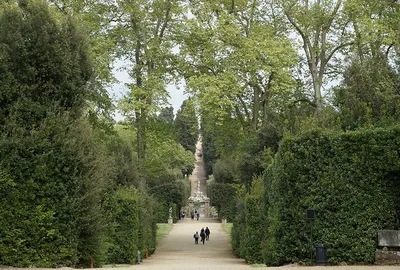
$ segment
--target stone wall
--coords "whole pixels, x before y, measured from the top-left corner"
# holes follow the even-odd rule
[[[379,250],[377,250],[375,254],[375,263],[381,265],[391,265],[400,264],[400,251]]]
[[[381,250],[376,250],[375,255],[375,263],[381,265],[389,265],[400,264],[400,230],[382,230],[378,232],[378,246],[382,248]]]

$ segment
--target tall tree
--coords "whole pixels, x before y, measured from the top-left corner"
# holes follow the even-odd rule
[[[175,121],[176,128],[178,133],[178,142],[185,148],[183,149],[189,150],[194,154],[196,149],[196,144],[198,137],[198,120],[196,114],[195,108],[192,98],[187,100],[183,101],[180,110],[178,110]]]
[[[158,116],[159,119],[169,124],[172,124],[174,121],[174,110],[172,106],[168,107],[166,107],[161,109],[160,114]]]
[[[289,22],[300,37],[308,68],[312,80],[312,84],[314,95],[314,103],[317,111],[321,110],[323,105],[322,88],[326,74],[333,71],[335,56],[339,51],[353,44],[354,40],[353,36],[349,31],[349,16],[343,11],[345,0],[308,0],[302,1],[292,0],[286,1],[282,0],[280,3]]]
[[[400,2],[393,0],[368,0],[364,1],[352,0],[347,2],[346,10],[350,17],[356,39],[355,46],[355,51],[361,62],[365,58],[373,57],[376,58],[382,55],[389,57],[391,52],[393,52],[400,47],[399,30],[400,32]]]
[[[153,114],[157,110],[158,106],[166,102],[167,95],[166,86],[170,79],[169,75],[171,59],[173,54],[173,48],[175,45],[173,38],[174,32],[178,27],[182,14],[182,1],[176,0],[172,1],[162,0],[144,0],[136,1],[118,1],[118,21],[121,53],[131,64],[129,70],[134,83],[129,84],[130,92],[121,102],[121,107],[122,111],[133,119],[137,132],[137,151],[139,163],[139,169],[141,173],[141,178],[144,179],[144,173],[146,153],[147,121],[149,115]]]
[[[279,104],[287,91],[291,89],[290,67],[295,64],[295,54],[280,22],[275,13],[274,6],[269,2],[253,0],[254,1],[192,1],[190,7],[194,17],[188,20],[186,35],[182,35],[183,41],[181,52],[185,57],[187,66],[185,74],[190,91],[197,97],[202,111],[211,113],[216,116],[216,120],[234,118],[242,125],[242,129],[257,129],[268,122],[272,113],[276,111],[275,106]]]
[[[367,57],[364,55],[362,61],[358,57],[354,58],[345,72],[342,84],[334,89],[334,104],[340,109],[342,125],[343,129],[354,129],[365,126],[372,125],[387,125],[397,123],[400,116],[400,103],[399,99],[400,87],[400,77],[391,66],[390,67],[384,54]]]

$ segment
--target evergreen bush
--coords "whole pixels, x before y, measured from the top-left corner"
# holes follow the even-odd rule
[[[315,244],[320,243],[327,245],[329,263],[373,263],[378,229],[399,229],[399,217],[395,213],[400,207],[398,199],[400,192],[399,184],[400,161],[399,157],[400,137],[400,127],[366,130],[336,134],[314,131],[297,138],[287,138],[282,142],[274,163],[266,171],[264,179],[266,192],[265,197],[265,219],[268,224],[263,246],[264,261],[269,265],[279,265],[287,263],[310,262],[310,255],[315,248]],[[313,242],[310,243],[311,224],[306,221],[305,211],[309,208],[316,209],[316,218],[313,224]]]

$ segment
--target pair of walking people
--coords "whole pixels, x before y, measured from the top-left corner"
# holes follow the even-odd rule
[[[208,227],[205,228],[207,229],[202,228],[200,234],[196,231],[195,235],[194,233],[195,244],[198,244],[199,237],[200,237],[203,244],[204,245],[206,239],[208,241],[209,239],[210,231]]]

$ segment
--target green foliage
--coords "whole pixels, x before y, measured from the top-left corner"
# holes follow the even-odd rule
[[[108,199],[105,207],[110,216],[110,224],[108,232],[107,247],[107,263],[116,264],[132,264],[137,262],[137,251],[139,250],[144,254],[148,249],[151,253],[155,250],[156,240],[155,204],[152,198],[143,194],[132,188],[118,188]]]
[[[232,184],[222,183],[218,183],[214,180],[209,180],[207,184],[208,192],[206,193],[210,196],[211,205],[217,207],[218,217],[221,218],[225,218],[230,221],[234,219],[236,203],[235,196],[236,198],[237,188]]]
[[[194,154],[196,150],[196,144],[198,137],[198,122],[194,105],[193,100],[189,99],[183,102],[180,109],[177,113],[175,123],[177,129],[178,135],[178,142],[183,146],[185,150],[189,150]]]
[[[107,263],[118,263],[133,264],[136,259],[136,253],[138,249],[139,239],[139,228],[140,224],[139,215],[140,204],[139,199],[139,195],[137,191],[130,189],[119,188],[110,197],[107,203],[106,209],[111,215],[111,220],[109,228],[109,235],[107,253]]]
[[[3,194],[1,202],[1,211],[0,264],[14,266],[40,266],[45,267],[68,266],[90,266],[90,257],[93,257],[95,265],[101,265],[103,260],[104,243],[103,238],[106,225],[101,207],[104,191],[113,177],[112,162],[87,121],[81,117],[88,101],[92,101],[93,91],[89,84],[93,74],[86,38],[82,31],[70,17],[64,16],[57,17],[44,1],[30,1],[28,5],[21,5],[21,9],[11,5],[1,10],[0,17],[0,101],[1,105],[0,114],[0,167],[5,175],[2,182],[8,192]]]
[[[81,30],[77,27],[72,18],[65,17],[59,22],[55,19],[47,5],[44,1],[33,1],[23,9],[11,8],[4,10],[0,15],[0,55],[4,56],[0,60],[0,84],[2,88],[0,96],[0,124],[4,124],[4,119],[11,114],[19,118],[18,124],[30,126],[35,125],[45,116],[46,110],[53,103],[59,104],[62,108],[67,109],[76,116],[80,115],[86,100],[90,99],[91,93],[88,83],[92,76],[92,66],[88,54],[86,39]]]
[[[1,264],[25,266],[33,265],[50,267],[60,265],[68,265],[72,266],[78,264],[88,265],[90,256],[95,257],[95,262],[100,264],[102,259],[102,233],[104,229],[102,214],[100,203],[103,192],[111,173],[107,166],[108,160],[102,152],[102,147],[96,143],[89,126],[85,121],[75,121],[66,116],[62,116],[48,112],[48,116],[38,129],[33,130],[27,135],[16,130],[8,135],[2,135],[0,140],[1,158],[0,166],[7,174],[7,185],[8,193],[3,194],[1,209],[1,220],[6,221],[1,229],[3,236],[0,240]]]
[[[174,181],[174,182],[162,184],[153,187],[148,191],[158,200],[158,210],[156,214],[157,218],[157,222],[164,223],[168,221],[169,213],[169,208],[172,207],[172,217],[175,222],[181,218],[179,214],[181,209],[184,205],[186,201],[185,200],[189,197],[184,197],[185,193],[185,181]]]
[[[146,160],[146,172],[149,184],[151,186],[166,182],[170,182],[183,177],[182,172],[193,168],[195,160],[193,154],[189,151],[184,149],[179,143],[167,138],[159,136],[153,136],[153,134],[149,134],[148,141],[148,154]]]
[[[261,175],[266,166],[265,162],[266,154],[276,153],[280,141],[282,137],[282,131],[271,125],[269,125],[256,132],[248,135],[240,144],[237,151],[238,152],[235,156],[238,175],[239,180],[241,184],[245,185],[246,189],[250,191],[251,184],[254,176]]]
[[[264,261],[269,265],[278,265],[289,263],[309,261],[310,250],[317,243],[328,245],[329,263],[347,262],[352,263],[374,263],[377,231],[381,229],[398,229],[400,225],[396,211],[399,207],[397,198],[400,193],[398,185],[398,174],[400,170],[400,164],[398,155],[400,127],[395,128],[366,130],[336,134],[332,133],[310,132],[298,138],[286,138],[281,145],[274,163],[266,171],[264,179],[266,188],[265,205],[266,234],[263,246]],[[305,211],[309,208],[316,209],[316,219],[313,224],[313,242],[311,248],[309,240],[310,224],[306,222]]]
[[[233,221],[233,225],[231,231],[231,244],[233,252],[238,256],[244,259],[245,255],[244,237],[246,229],[245,208],[245,204],[243,199],[242,199],[237,202],[235,217]]]
[[[340,110],[341,114],[342,129],[356,129],[364,126],[395,123],[398,121],[400,115],[399,108],[400,104],[397,97],[400,89],[400,76],[389,66],[387,58],[380,54],[362,61],[354,59],[344,74],[344,78],[343,85],[334,89],[334,102]]]
[[[216,161],[218,158],[216,147],[216,135],[214,130],[213,129],[205,128],[204,123],[204,119],[202,116],[201,123],[201,128],[202,144],[204,167],[206,174],[207,177],[213,174],[213,165]]]
[[[213,169],[214,174],[213,175],[216,183],[227,184],[231,184],[235,182],[235,163],[233,159],[229,158],[224,158],[226,159],[218,159],[215,163]]]
[[[139,179],[137,167],[137,157],[135,151],[134,140],[131,138],[135,138],[135,134],[133,130],[126,126],[121,125],[117,125],[113,127],[117,134],[113,134],[108,141],[108,148],[112,157],[114,158],[115,179],[115,184],[123,186],[131,187],[133,186],[137,187],[139,184]]]
[[[263,262],[262,249],[262,242],[265,236],[266,226],[266,221],[264,213],[264,192],[263,183],[261,178],[257,178],[253,182],[251,193],[245,195],[244,201],[237,208],[236,217],[234,221],[232,232],[232,247],[235,253],[246,260],[249,263]]]
[[[168,107],[162,108],[158,116],[158,120],[159,118],[162,122],[163,121],[168,124],[173,124],[174,120],[174,110],[172,106]]]

